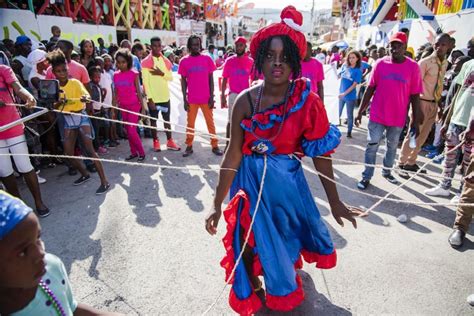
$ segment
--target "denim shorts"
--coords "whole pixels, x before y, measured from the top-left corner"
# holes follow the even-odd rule
[[[64,126],[64,130],[78,130],[85,136],[91,139],[95,138],[94,130],[92,126],[91,121],[88,116],[82,116],[87,114],[85,110],[80,112],[81,116],[80,115],[67,114],[63,113],[61,114],[63,118]],[[63,140],[64,142],[64,135],[62,135]]]

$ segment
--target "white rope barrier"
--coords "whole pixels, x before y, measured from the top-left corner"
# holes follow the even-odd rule
[[[137,123],[133,123],[114,119],[95,116],[91,116],[91,115],[73,112],[66,112],[56,109],[51,109],[53,112],[65,115],[71,115],[89,118],[91,120],[95,119],[114,123],[127,125],[137,127],[141,127],[154,130],[158,132],[163,131],[168,131],[181,134],[185,134],[185,135],[189,134],[197,136],[214,137],[223,140],[228,140],[227,138],[217,135],[207,133],[203,132],[193,132],[181,131],[164,128],[160,128],[152,126],[146,125],[141,125]],[[7,104],[8,106],[12,106],[25,107],[25,105],[21,104]],[[140,113],[126,110],[133,114],[137,115]],[[34,108],[41,109],[47,109],[43,107],[37,106]]]
[[[64,114],[73,115],[106,121],[114,123],[128,125],[136,127],[141,127],[149,129],[153,129],[159,131],[168,131],[183,134],[188,134],[205,137],[215,137],[219,139],[227,141],[229,139],[225,137],[200,131],[196,129],[191,129],[195,131],[193,132],[181,131],[144,125],[107,118],[92,116],[86,114],[71,112],[64,112],[53,108],[53,112]],[[380,169],[384,169],[392,171],[400,171],[408,174],[409,175],[416,174],[417,176],[421,174],[413,171],[402,170],[396,167],[387,168],[380,164],[369,164],[364,162],[360,162],[337,158],[322,156],[320,158],[329,160],[342,162],[351,164]],[[167,123],[166,121],[142,114],[99,102],[94,101],[92,102],[102,104],[105,106],[117,109],[129,113],[141,116],[142,117],[155,120],[160,122]],[[436,174],[422,174],[424,178],[442,179],[446,178],[442,175]],[[173,123],[169,123],[172,125],[185,128],[186,126]],[[21,104],[9,104],[7,105],[25,107]],[[452,181],[461,181],[461,180],[453,178]],[[46,109],[38,106],[35,108]],[[440,157],[438,156],[432,159]]]
[[[125,165],[145,167],[149,167],[161,169],[189,170],[190,171],[206,171],[219,172],[220,170],[224,170],[237,172],[237,169],[227,168],[208,168],[194,167],[196,168],[188,167],[183,167],[168,165],[153,164],[149,163],[141,162],[135,162],[103,158],[98,158],[82,156],[59,155],[41,154],[12,153],[0,153],[0,156],[25,156],[43,158],[53,158],[68,159],[87,160],[114,163]]]
[[[212,134],[203,132],[198,130],[195,128],[191,128],[184,125],[182,125],[170,122],[144,114],[137,112],[132,111],[119,107],[113,105],[91,100],[89,101],[92,103],[99,104],[105,107],[105,108],[109,108],[116,109],[120,111],[136,115],[143,118],[156,121],[156,122],[167,123],[176,127],[181,127],[185,129],[190,131],[194,131],[194,133],[189,133],[195,135],[199,135],[209,137],[214,137],[223,140],[228,141],[231,139],[216,134]],[[163,131],[168,131],[177,132],[179,131],[168,129],[160,129]],[[73,100],[77,100],[75,99],[70,99]],[[79,100],[81,99],[76,99]]]
[[[398,172],[396,171],[400,171],[409,174],[415,174],[418,172],[414,171],[409,171],[401,169],[397,167],[393,167],[389,168],[386,167],[381,164],[370,164],[363,162],[354,161],[343,159],[324,156],[320,156],[319,158],[320,158],[333,161],[346,163],[354,165],[358,165],[367,167],[371,167],[379,169],[383,169]],[[442,179],[446,178],[442,175],[436,174],[420,174],[418,175],[423,175],[425,177],[438,179]],[[462,180],[455,179],[451,179],[454,181],[460,181]]]
[[[390,194],[391,195],[407,184],[420,174],[423,169],[430,164],[433,163],[434,159],[438,158],[441,155],[439,155],[424,163],[417,172],[408,179],[389,192],[382,198],[380,196],[374,195],[358,190],[353,189],[347,186],[336,181],[316,170],[314,171],[310,168],[303,165],[304,169],[312,173],[322,177],[350,191],[374,198],[378,199],[380,200],[375,203],[364,213],[367,214],[375,209],[379,205],[385,201],[389,201],[397,203],[409,204],[413,205],[434,206],[474,206],[474,203],[440,203],[420,202],[416,202],[393,199],[389,198]],[[460,142],[457,146],[446,152],[447,153],[453,152],[462,146],[464,142]],[[291,155],[301,162],[303,161],[296,155]]]

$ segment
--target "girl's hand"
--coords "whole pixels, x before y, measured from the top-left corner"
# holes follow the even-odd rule
[[[350,206],[347,206],[339,200],[331,205],[331,211],[333,216],[338,224],[344,227],[344,225],[343,218],[351,222],[355,229],[356,227],[357,229],[357,223],[355,217],[366,217],[367,215],[365,212],[358,208]]]
[[[338,98],[341,99],[343,99],[345,96],[345,94],[341,93],[343,94],[339,94]]]
[[[210,235],[215,235],[217,232],[217,227],[222,213],[221,208],[221,206],[217,207],[213,206],[210,211],[206,218],[205,223],[205,227],[207,231]]]
[[[84,103],[90,103],[91,101],[89,97],[85,95],[83,95],[82,97],[81,95],[80,101]]]
[[[26,101],[26,107],[29,109],[34,108],[36,105],[36,100],[33,96],[29,97]]]
[[[53,107],[57,109],[65,105],[66,103],[66,99],[64,98],[60,98],[58,102],[53,103]]]

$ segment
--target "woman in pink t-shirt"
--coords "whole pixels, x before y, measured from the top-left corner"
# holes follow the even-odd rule
[[[140,102],[139,73],[132,69],[133,63],[132,55],[128,49],[120,49],[115,55],[116,64],[118,71],[115,72],[113,77],[115,93],[114,92],[115,98],[114,103],[126,110],[139,113],[142,108],[142,103]],[[131,153],[131,155],[125,160],[131,160],[138,157],[138,162],[142,162],[145,158],[145,154],[141,140],[137,132],[136,126],[126,125],[125,127],[127,132]],[[130,123],[137,124],[140,116],[123,111],[121,114],[124,121]]]
[[[36,173],[28,157],[28,149],[25,136],[23,130],[23,125],[19,124],[4,131],[0,132],[0,178],[9,193],[20,198],[20,195],[15,177],[10,154],[12,154],[18,172],[22,174],[34,198],[37,214],[41,217],[45,217],[49,215],[49,210],[43,202]],[[19,119],[20,117],[16,108],[12,103],[15,103],[10,89],[12,88],[15,94],[19,96],[26,104],[30,108],[36,106],[36,101],[32,95],[24,88],[20,84],[14,74],[13,70],[9,67],[4,65],[0,65],[0,127],[4,126]]]

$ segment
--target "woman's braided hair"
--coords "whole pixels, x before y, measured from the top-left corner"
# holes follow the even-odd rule
[[[284,54],[287,58],[287,62],[292,70],[292,79],[295,79],[299,77],[301,73],[301,60],[298,48],[295,43],[291,40],[289,36],[285,35],[278,35],[276,36],[269,37],[260,43],[257,53],[256,59],[254,62],[254,68],[259,74],[263,74],[263,66],[264,62],[269,50],[270,44],[273,38],[278,37],[282,40],[284,49]]]

